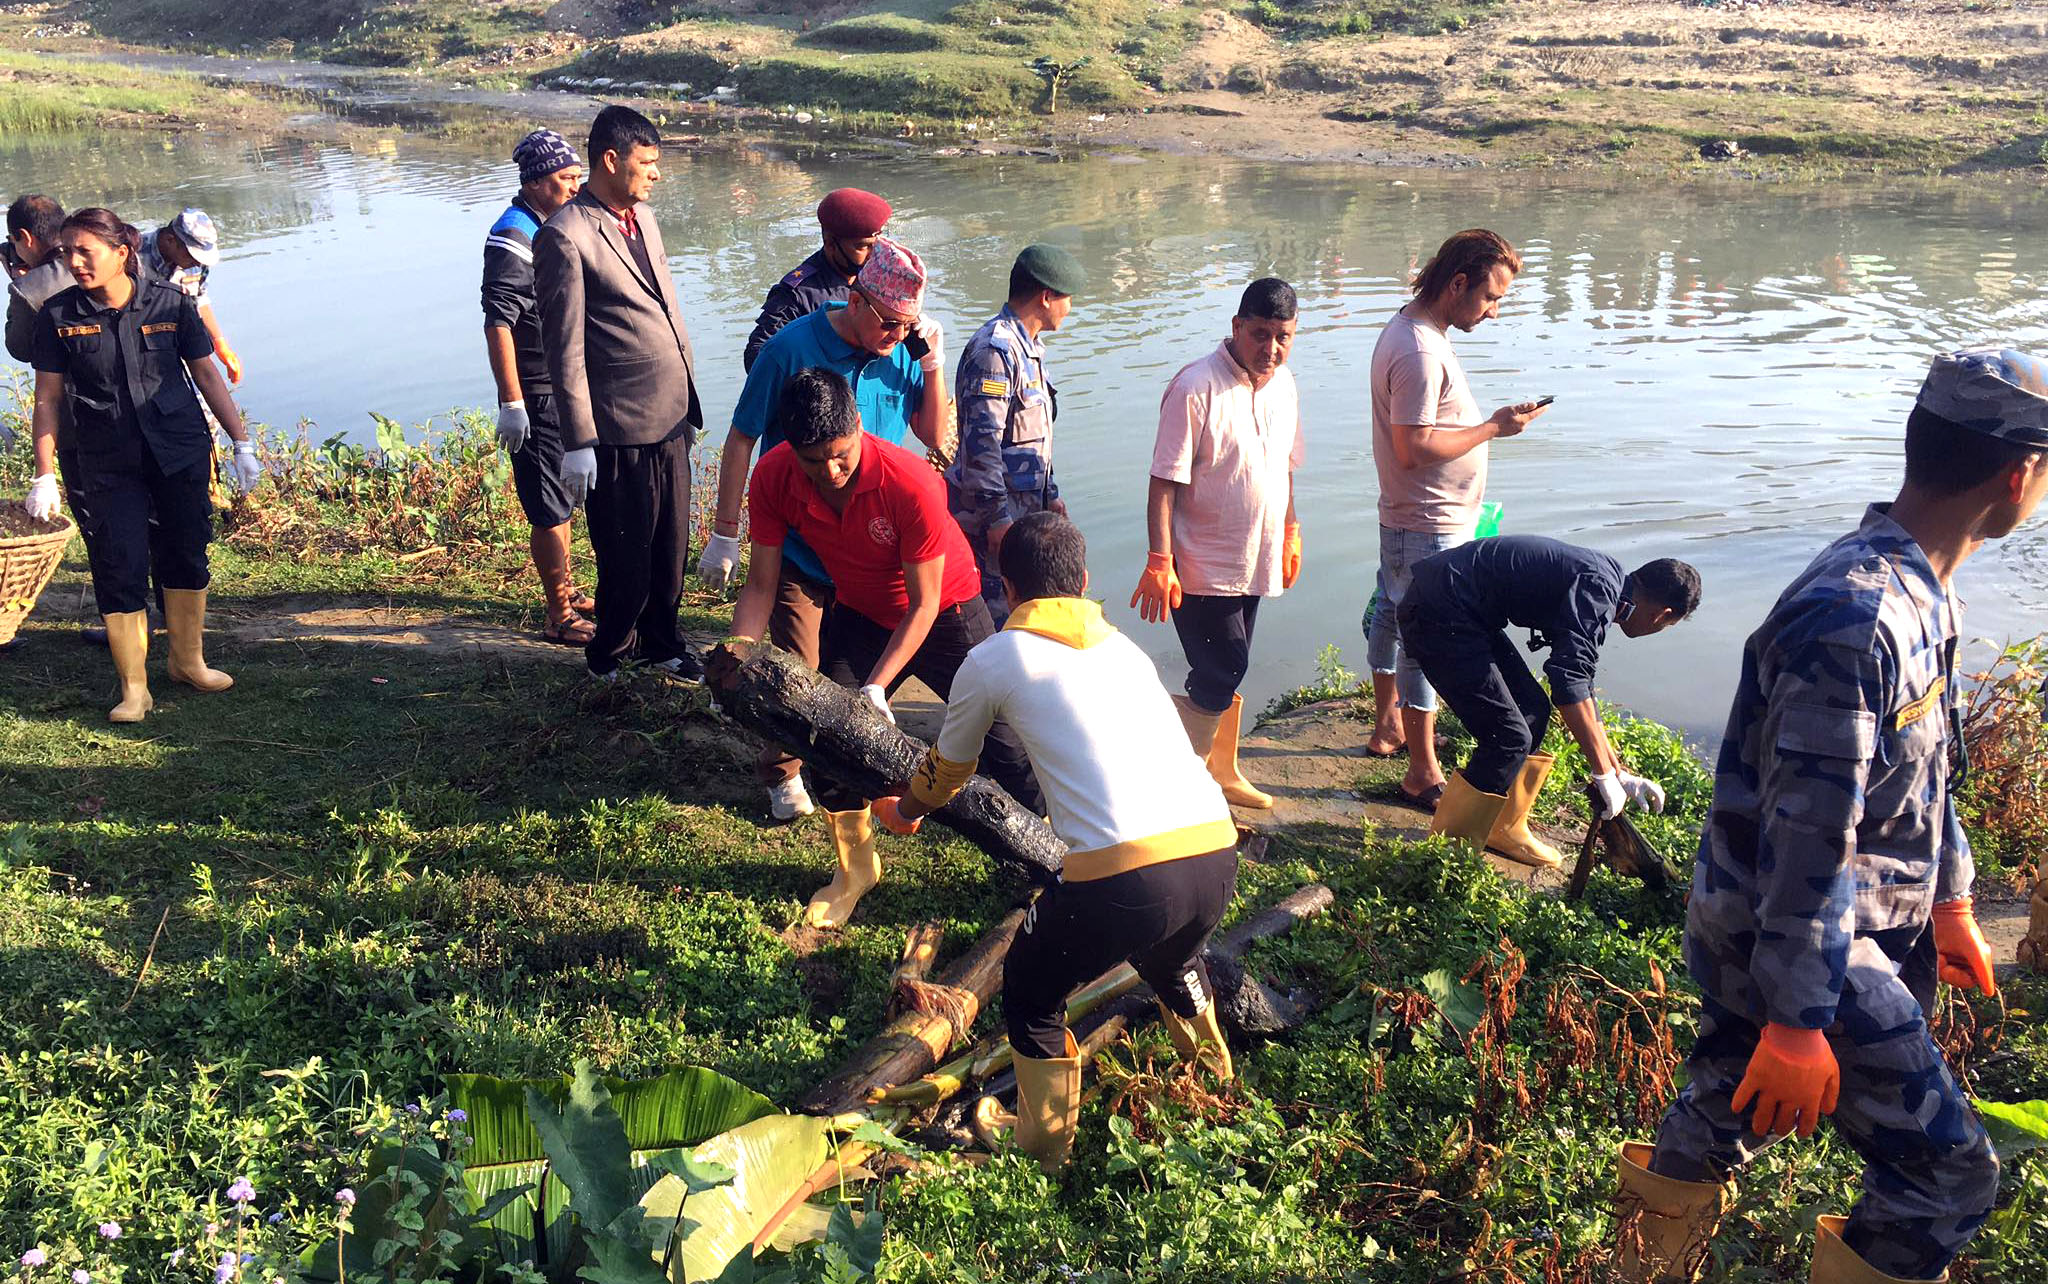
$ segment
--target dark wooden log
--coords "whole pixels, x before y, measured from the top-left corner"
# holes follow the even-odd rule
[[[932,1069],[950,1048],[958,1032],[953,1019],[946,1014],[912,1010],[899,1015],[857,1051],[833,1076],[816,1086],[798,1102],[798,1109],[810,1114],[836,1115],[865,1106],[870,1088],[889,1087],[915,1079]],[[936,983],[959,992],[966,1001],[965,1022],[969,1025],[998,989],[1008,948],[1023,923],[1025,911],[1019,908],[940,973]]]
[[[838,685],[793,655],[764,642],[727,643],[713,649],[707,661],[707,676],[726,717],[803,759],[827,780],[872,798],[899,792],[923,757],[927,745],[895,728],[855,691]],[[1067,850],[1042,819],[1018,803],[993,780],[975,774],[956,798],[931,818],[952,829],[1005,866],[1037,883],[1051,884],[1059,870]]]
[[[1650,888],[1661,890],[1676,877],[1662,855],[1624,813],[1589,825],[1567,889],[1567,900],[1581,900],[1587,888],[1592,870],[1601,859],[1619,874],[1640,879]],[[1592,814],[1597,815],[1599,800],[1589,784],[1587,792]]]

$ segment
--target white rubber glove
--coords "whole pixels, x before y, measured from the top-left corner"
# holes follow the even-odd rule
[[[1594,790],[1595,821],[1604,821],[1620,814],[1626,805],[1628,795],[1622,786],[1620,776],[1615,773],[1593,775],[1590,780]]]
[[[44,473],[35,477],[23,505],[29,516],[39,522],[48,522],[56,515],[59,505],[59,497],[57,480],[54,474]]]
[[[496,432],[499,443],[507,453],[515,453],[524,447],[530,433],[530,419],[523,400],[499,405]]]
[[[1653,780],[1623,771],[1618,773],[1620,786],[1630,802],[1634,803],[1638,809],[1661,814],[1665,804],[1665,793],[1660,784]]]
[[[258,483],[263,475],[255,444],[249,441],[234,442],[231,465],[231,472],[238,494],[248,494]]]
[[[707,591],[722,592],[727,588],[738,563],[740,550],[737,537],[714,533],[709,536],[699,561],[697,571],[699,582]]]
[[[913,326],[913,330],[927,346],[927,351],[919,360],[921,368],[928,374],[940,373],[944,367],[943,334],[941,323],[929,313],[921,314]]]
[[[564,453],[560,467],[560,477],[573,505],[582,505],[597,485],[597,473],[594,447],[583,447],[569,450]]]
[[[875,684],[868,684],[860,687],[860,694],[865,698],[888,720],[891,725],[895,725],[896,721],[889,705],[887,693],[882,686]]]

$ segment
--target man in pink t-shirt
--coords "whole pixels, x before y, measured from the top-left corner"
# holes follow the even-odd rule
[[[1416,297],[1389,321],[1375,346],[1371,366],[1371,443],[1380,488],[1378,602],[1367,623],[1368,661],[1373,672],[1376,720],[1366,748],[1372,756],[1392,757],[1406,747],[1410,761],[1399,790],[1408,801],[1433,811],[1446,782],[1434,748],[1436,693],[1400,644],[1396,615],[1418,561],[1473,538],[1486,486],[1490,440],[1517,435],[1543,410],[1535,402],[1502,407],[1483,420],[1449,339],[1452,329],[1469,332],[1493,317],[1521,267],[1521,258],[1506,240],[1490,230],[1471,229],[1449,236],[1411,285]]]
[[[1300,568],[1301,542],[1293,505],[1292,474],[1304,458],[1295,382],[1285,363],[1295,334],[1298,303],[1293,289],[1279,278],[1263,278],[1245,289],[1228,339],[1208,356],[1181,369],[1163,396],[1148,493],[1149,562],[1131,601],[1146,621],[1159,621],[1170,613],[1190,666],[1185,696],[1174,696],[1190,740],[1233,805],[1269,809],[1274,801],[1244,778],[1236,764],[1242,700],[1237,690],[1249,667],[1249,649],[1260,599],[1291,587]]]

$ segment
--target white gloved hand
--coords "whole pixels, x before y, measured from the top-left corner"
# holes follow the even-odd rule
[[[1665,794],[1661,785],[1653,780],[1623,771],[1618,773],[1620,787],[1627,797],[1638,809],[1661,814],[1665,804]]]
[[[1594,792],[1595,821],[1604,821],[1620,814],[1626,805],[1628,796],[1622,785],[1618,774],[1611,773],[1591,776],[1591,782]]]
[[[913,330],[926,345],[927,351],[919,360],[921,368],[928,373],[939,373],[944,367],[943,341],[943,330],[938,320],[930,314],[921,314],[913,326]]]
[[[507,453],[515,453],[522,449],[530,433],[530,419],[523,400],[499,405],[496,432],[499,443]]]
[[[887,694],[883,687],[877,684],[868,684],[860,687],[860,694],[865,698],[894,726],[896,721],[889,705]]]
[[[262,469],[254,443],[249,441],[234,442],[231,465],[231,473],[238,494],[247,494],[258,484],[262,475]]]
[[[29,516],[39,522],[48,522],[56,515],[59,505],[59,497],[57,480],[54,474],[44,473],[35,477],[23,505]]]
[[[699,560],[697,572],[700,585],[710,592],[724,592],[738,563],[740,550],[737,537],[714,533],[709,536]]]
[[[597,485],[597,473],[594,446],[567,450],[564,454],[560,466],[560,477],[573,505],[582,505]]]

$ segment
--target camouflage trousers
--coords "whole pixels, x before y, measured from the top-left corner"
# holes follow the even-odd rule
[[[1850,1213],[1843,1240],[1874,1269],[1904,1279],[1935,1279],[1974,1235],[1995,1203],[1999,1169],[1987,1135],[1930,1036],[1924,1015],[1935,991],[1930,932],[1907,960],[1904,975],[1865,984],[1872,969],[1855,969],[1827,1034],[1841,1073],[1840,1098],[1830,1124],[1864,1161],[1863,1196]],[[1723,1181],[1777,1139],[1756,1136],[1730,1104],[1761,1034],[1758,1026],[1709,998],[1704,1000],[1700,1035],[1687,1060],[1690,1080],[1660,1126],[1650,1169],[1686,1181]]]

